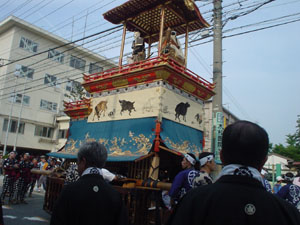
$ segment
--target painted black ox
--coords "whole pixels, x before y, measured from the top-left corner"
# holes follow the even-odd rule
[[[134,105],[135,102],[132,102],[124,100],[119,100],[120,106],[121,104],[121,109],[120,113],[122,116],[122,112],[127,110],[129,111],[129,115],[131,115],[131,111],[133,110],[136,111]]]
[[[180,119],[179,116],[182,115],[183,117],[183,119],[186,123],[186,115],[188,107],[190,107],[190,104],[188,102],[184,103],[182,102],[178,104],[175,109],[175,120],[178,119],[180,123]]]

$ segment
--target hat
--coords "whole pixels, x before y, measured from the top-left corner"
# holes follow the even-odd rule
[[[46,158],[45,155],[41,155],[40,158]]]
[[[278,182],[281,181],[285,180],[280,176],[277,176],[276,179]]]
[[[30,156],[30,154],[28,153],[24,153],[24,155]]]

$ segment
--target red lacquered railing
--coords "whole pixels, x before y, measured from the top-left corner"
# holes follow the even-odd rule
[[[134,72],[139,70],[152,68],[159,65],[164,64],[166,64],[170,66],[175,70],[180,73],[181,73],[190,78],[196,82],[201,84],[210,90],[214,90],[214,84],[211,83],[190,70],[183,66],[174,60],[168,57],[168,55],[162,55],[164,56],[151,58],[143,61],[137,62],[119,67],[112,68],[108,70],[102,72],[91,74],[90,75],[84,74],[83,78],[85,83],[88,83],[93,82],[97,80],[102,79],[113,77],[114,75],[127,74],[131,72]]]

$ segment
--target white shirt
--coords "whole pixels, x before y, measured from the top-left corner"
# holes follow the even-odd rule
[[[81,176],[83,176],[87,174],[90,174],[92,169],[93,170],[95,169],[99,171],[97,173],[101,175],[105,181],[111,182],[115,177],[115,174],[111,173],[111,172],[104,168],[94,168],[90,167],[86,169],[85,170],[82,174]]]

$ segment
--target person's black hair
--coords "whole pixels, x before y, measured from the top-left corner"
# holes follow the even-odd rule
[[[294,174],[290,172],[287,172],[283,177],[285,182],[288,183],[292,183],[294,178]]]
[[[225,165],[232,164],[241,164],[247,166],[251,166],[257,168],[261,167],[268,153],[269,144],[269,140],[267,132],[261,127],[254,123],[247,121],[238,121],[226,127],[223,133],[222,140],[222,148],[223,162]]]
[[[189,155],[194,159],[196,160],[196,156],[192,153],[186,153]]]
[[[77,156],[78,160],[79,161],[81,161],[84,157],[86,161],[86,168],[91,167],[103,168],[105,164],[107,157],[107,151],[104,145],[97,142],[86,142],[88,143],[84,143],[80,148]]]

